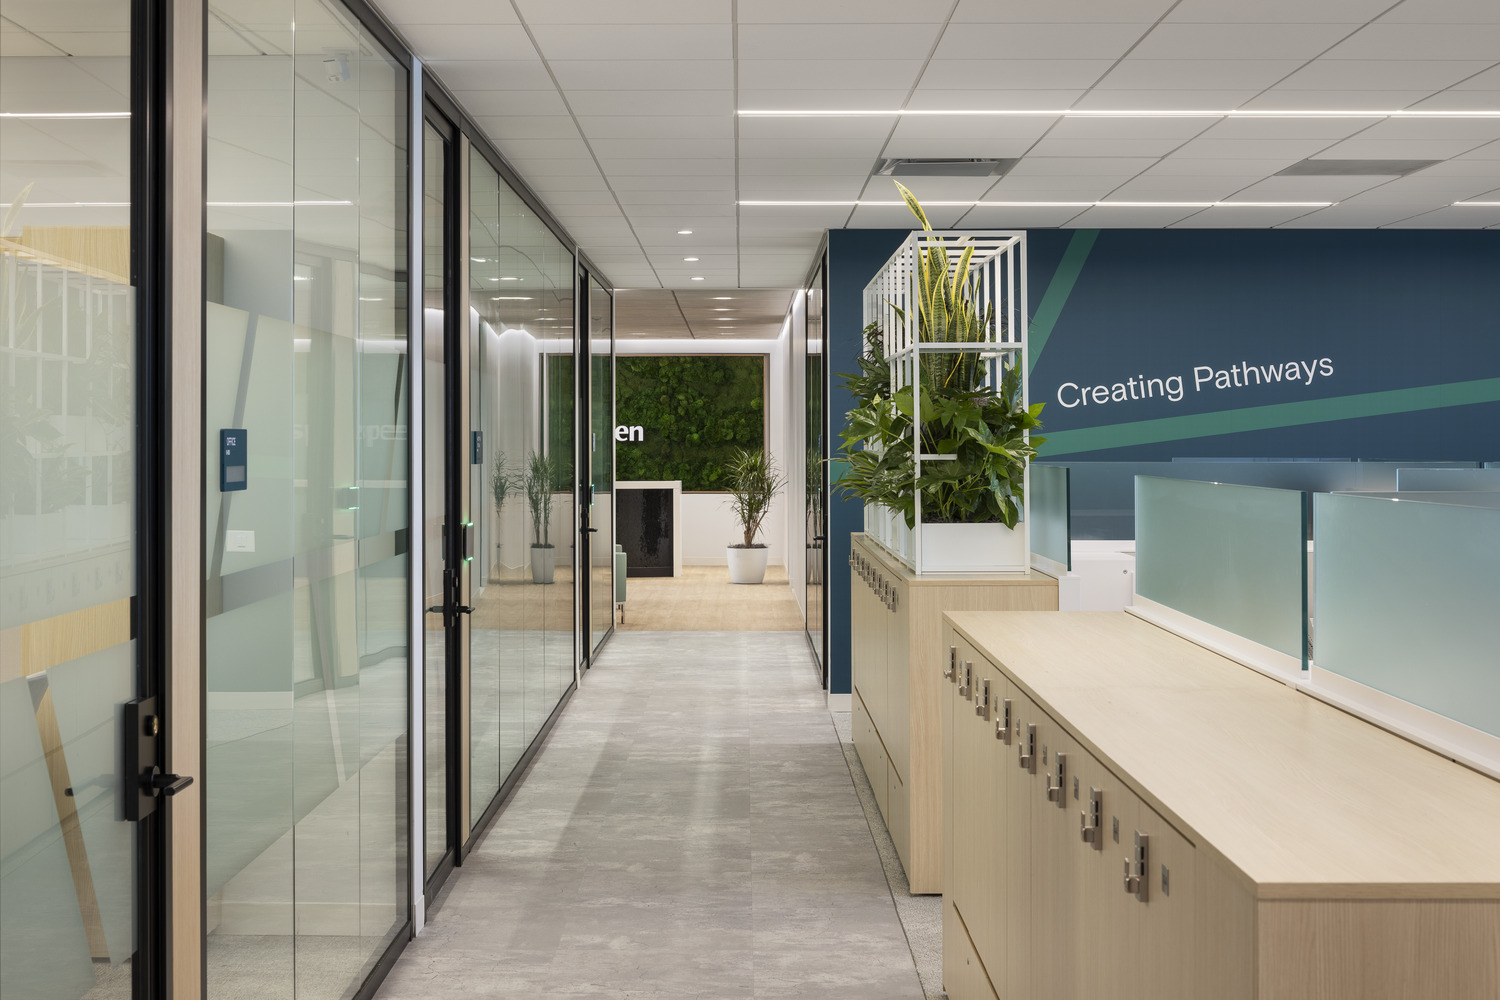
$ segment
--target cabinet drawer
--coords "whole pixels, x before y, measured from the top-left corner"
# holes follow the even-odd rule
[[[955,907],[954,934],[945,934],[943,961],[944,986],[950,1000],[999,1000],[969,936],[961,908]]]

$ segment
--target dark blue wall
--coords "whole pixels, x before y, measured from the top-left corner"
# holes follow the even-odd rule
[[[828,341],[825,347],[828,375],[829,453],[835,457],[829,476],[834,485],[842,472],[837,456],[844,416],[854,403],[839,376],[857,370],[857,359],[863,348],[863,291],[870,280],[907,236],[910,230],[833,230],[829,232],[828,260]],[[847,571],[851,533],[863,530],[863,504],[856,499],[839,497],[835,486],[828,502],[829,533],[827,541],[828,577],[827,581],[829,693],[851,694],[850,623],[850,577]]]

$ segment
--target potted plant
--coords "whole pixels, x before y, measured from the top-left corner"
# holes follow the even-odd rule
[[[553,463],[549,456],[533,451],[529,456],[523,475],[523,484],[533,524],[533,542],[531,548],[531,567],[533,583],[550,584],[554,582],[555,566],[555,548],[550,542],[550,523],[555,473]]]
[[[510,469],[505,454],[501,452],[496,455],[491,467],[491,491],[496,520],[496,570],[502,565],[500,556],[503,543],[500,540],[499,520],[510,491],[515,487],[517,479],[515,472]]]
[[[736,453],[726,465],[730,504],[743,532],[743,541],[727,547],[727,554],[731,584],[759,584],[763,582],[769,550],[764,543],[757,543],[756,538],[776,496],[786,486],[786,479],[780,475],[775,462],[764,449],[745,449]]]
[[[966,345],[967,349],[919,353],[907,384],[894,387],[878,324],[865,328],[866,346],[858,372],[841,377],[858,404],[848,413],[840,453],[849,466],[836,488],[867,502],[867,530],[890,547],[892,537],[902,541],[921,519],[924,540],[921,562],[931,568],[972,569],[993,547],[973,537],[969,525],[999,525],[1012,532],[1021,517],[1026,466],[1045,439],[1029,435],[1040,426],[1041,404],[1024,406],[1023,369],[1018,353],[1003,357],[993,378],[983,346],[993,343],[996,319],[991,302],[980,309],[969,274],[972,246],[966,246],[955,265],[941,242],[916,257],[916,316],[890,305],[896,321],[908,327],[915,321],[917,343]],[[897,186],[926,232],[932,228],[914,195],[898,182]],[[918,476],[916,458],[918,448],[924,457]]]

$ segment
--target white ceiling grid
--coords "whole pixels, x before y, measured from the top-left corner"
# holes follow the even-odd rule
[[[900,110],[1500,110],[1500,2],[1480,0],[945,0],[925,5],[893,0],[379,0],[383,9],[616,285],[691,290],[795,286],[801,282],[824,227],[910,226],[904,207],[851,203],[895,201],[891,180],[874,174],[879,158],[895,156],[1016,157],[1021,161],[1002,179],[915,178],[911,188],[926,201],[1083,202],[1332,202],[1328,207],[932,207],[934,225],[985,227],[1500,227],[1500,209],[1453,206],[1454,201],[1500,199],[1500,118],[1106,117],[895,114]],[[1307,158],[1442,160],[1406,177],[1276,176],[1283,168]],[[891,110],[867,116],[745,117],[738,110]],[[820,201],[843,205],[760,206],[745,201]]]

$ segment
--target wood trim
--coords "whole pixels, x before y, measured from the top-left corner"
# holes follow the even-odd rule
[[[116,600],[0,631],[0,683],[25,677],[129,641],[132,637],[131,597]]]
[[[172,52],[172,225],[170,255],[170,345],[172,453],[168,496],[171,508],[170,653],[166,682],[167,770],[199,779],[169,801],[168,813],[170,987],[172,1000],[200,1000],[204,984],[203,783],[203,478],[202,385],[204,292],[203,288],[206,46],[205,5],[197,0],[174,0]]]

